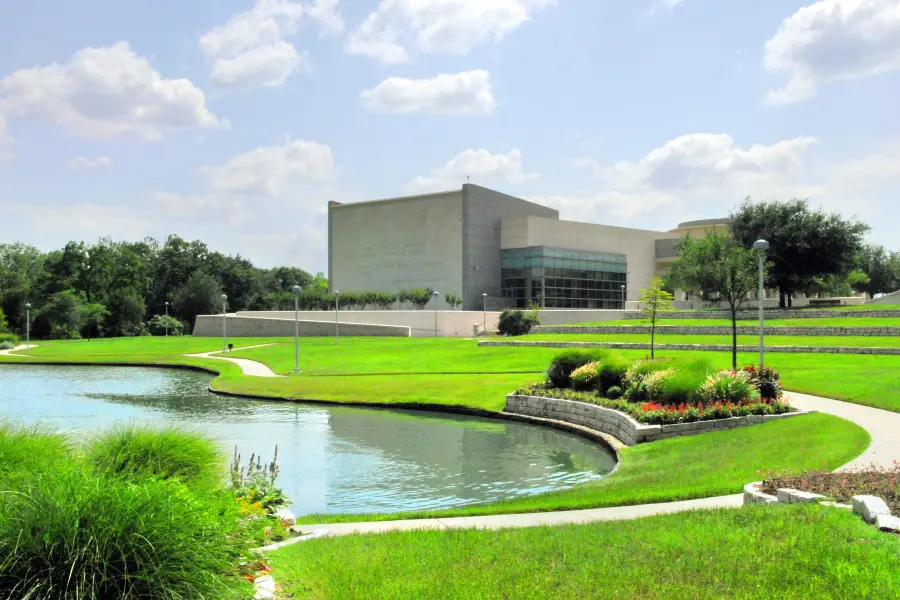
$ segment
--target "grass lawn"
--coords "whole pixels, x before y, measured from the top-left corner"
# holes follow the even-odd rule
[[[900,336],[790,336],[766,335],[765,342],[767,346],[886,347],[900,347]],[[625,343],[650,343],[650,334],[581,334],[577,333],[565,334],[540,334],[530,334],[516,339],[524,341],[620,342]],[[663,332],[656,332],[656,342],[660,344],[731,344],[731,335],[696,335],[670,334]],[[759,340],[758,335],[737,335],[738,345],[749,345],[758,346]]]
[[[850,317],[826,318],[776,319],[766,317],[766,325],[770,327],[798,326],[803,327],[900,327],[900,318]],[[663,319],[658,320],[658,325],[689,326],[730,326],[732,322],[728,319]],[[558,327],[597,326],[635,326],[646,325],[650,323],[640,319],[618,320],[580,323],[568,325],[561,325]],[[738,320],[738,326],[758,326],[758,320]]]
[[[734,510],[702,511],[599,524],[490,531],[474,530],[430,531],[344,537],[303,542],[270,554],[277,583],[295,600],[376,598],[387,600],[506,598],[526,599],[649,598],[684,600],[735,598],[887,599],[900,597],[900,537],[880,533],[850,512],[814,506],[751,506]]]
[[[68,340],[34,341],[35,346],[29,351],[32,356],[54,357],[65,356],[66,358],[87,357],[99,361],[105,358],[116,359],[127,356],[152,356],[210,352],[222,350],[222,339],[218,338],[183,336],[153,337],[103,338],[89,340]],[[275,338],[237,338],[229,340],[236,348],[286,340]]]
[[[627,505],[681,500],[739,493],[745,484],[758,478],[758,471],[790,469],[793,473],[813,468],[835,469],[859,455],[871,442],[867,432],[856,425],[829,415],[812,414],[734,430],[672,439],[621,449],[619,468],[609,477],[569,489],[487,505],[470,506],[447,510],[397,514],[341,515],[309,515],[302,518],[301,522],[314,523],[385,520],[401,518],[445,517],[544,511]]]

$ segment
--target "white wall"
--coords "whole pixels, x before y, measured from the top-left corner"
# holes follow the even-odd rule
[[[329,225],[330,285],[332,290],[397,292],[404,289],[431,287],[445,294],[451,292],[462,294],[462,195],[460,191],[389,200],[329,206]]]

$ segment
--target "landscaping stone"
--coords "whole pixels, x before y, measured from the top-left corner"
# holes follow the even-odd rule
[[[891,516],[891,512],[885,502],[879,497],[868,495],[861,495],[852,497],[852,502],[853,510],[860,514],[867,523],[875,523],[878,515]]]
[[[820,501],[819,504],[825,506],[847,510],[851,510],[853,509],[852,505],[839,503],[831,501]]]
[[[276,596],[276,588],[274,579],[270,576],[265,576],[255,579],[254,583],[255,591],[254,600],[275,600]]]
[[[288,527],[292,526],[296,524],[296,516],[289,510],[285,507],[279,507],[274,514],[278,519]]]
[[[825,496],[818,494],[787,488],[782,488],[777,490],[777,498],[779,502],[795,504],[804,504],[818,502],[826,498]]]
[[[752,482],[744,486],[744,490],[743,501],[744,505],[751,504],[773,504],[778,502],[778,498],[775,497],[760,491],[759,487],[763,482]]]
[[[900,534],[900,517],[896,517],[888,515],[877,514],[875,523],[877,528],[881,531]]]

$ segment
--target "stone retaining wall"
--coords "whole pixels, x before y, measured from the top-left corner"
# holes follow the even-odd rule
[[[227,336],[236,338],[245,337],[293,337],[295,333],[295,324],[293,320],[228,315],[226,323]],[[410,337],[410,328],[406,326],[345,323],[340,323],[340,336],[375,336]],[[201,315],[197,317],[192,335],[196,337],[222,337],[222,316]],[[327,321],[307,321],[299,321],[299,334],[305,337],[327,337],[335,335],[335,323]]]
[[[765,328],[765,335],[799,336],[900,336],[900,327],[817,327],[797,326],[785,327],[769,326]],[[628,326],[537,326],[532,329],[532,333],[551,334],[651,334],[650,326],[642,325]],[[731,326],[698,326],[656,325],[656,333],[675,335],[732,335]],[[737,326],[737,335],[758,335],[760,328],[752,326]]]
[[[477,346],[510,346],[533,347],[562,348],[600,348],[626,350],[650,350],[650,343],[600,342],[563,342],[541,341],[479,341]],[[819,346],[765,346],[765,352],[770,353],[848,354],[887,355],[900,355],[900,347],[841,347]],[[710,345],[697,344],[655,344],[656,350],[712,351],[721,352],[732,352],[732,346],[723,344]],[[759,351],[759,346],[743,345],[737,345],[737,352],[755,353]]]
[[[688,436],[708,432],[742,427],[806,413],[806,411],[799,411],[777,415],[753,415],[708,421],[663,425],[649,425],[640,423],[623,413],[612,409],[584,402],[544,397],[509,394],[503,412],[550,419],[576,424],[612,435],[628,446],[676,437]]]
[[[766,310],[765,319],[786,319],[855,317],[864,318],[900,318],[900,310],[893,309],[871,310],[816,310],[812,309],[794,310]],[[732,318],[728,311],[691,311],[689,312],[667,312],[662,314],[662,318],[669,319],[711,319]],[[743,310],[737,314],[737,319],[758,319],[758,310]],[[625,312],[625,319],[642,319],[646,318],[641,312],[635,311]]]

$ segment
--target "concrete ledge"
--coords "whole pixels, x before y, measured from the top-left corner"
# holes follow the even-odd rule
[[[295,333],[295,323],[293,319],[226,315],[227,336],[233,338],[248,337],[293,337]],[[342,323],[339,327],[340,336],[365,336],[410,337],[411,331],[409,326],[354,323]],[[222,335],[223,319],[222,315],[202,315],[197,317],[192,334],[195,337],[218,337]],[[335,335],[335,323],[331,321],[317,321],[305,320],[299,322],[299,334],[305,337],[330,337]]]
[[[650,350],[650,343],[598,342],[564,342],[542,341],[486,341],[478,341],[478,346],[510,346],[560,348],[600,348],[626,350]],[[765,351],[771,353],[835,354],[892,355],[900,355],[900,347],[843,347],[821,346],[766,346]],[[718,352],[731,352],[731,345],[719,344],[714,345],[694,344],[656,344],[655,349],[661,350],[711,351]],[[737,352],[755,353],[759,351],[759,346],[737,345]]]
[[[624,413],[608,408],[584,402],[538,396],[511,394],[507,396],[504,414],[524,415],[557,421],[572,423],[613,436],[628,446],[655,441],[753,425],[766,421],[766,418],[750,418],[755,416],[741,417],[665,425],[651,425],[640,423]],[[774,417],[786,417],[800,415],[808,411],[798,411],[781,415],[766,415]]]
[[[766,326],[765,335],[798,336],[853,336],[860,337],[883,336],[900,336],[900,327],[842,327],[820,326]],[[651,334],[651,327],[644,325],[617,325],[615,326],[537,326],[532,329],[532,333],[541,334],[647,334]],[[676,335],[732,335],[731,326],[704,326],[656,325],[656,332],[661,334]],[[755,326],[737,326],[737,335],[758,335],[760,329]]]

